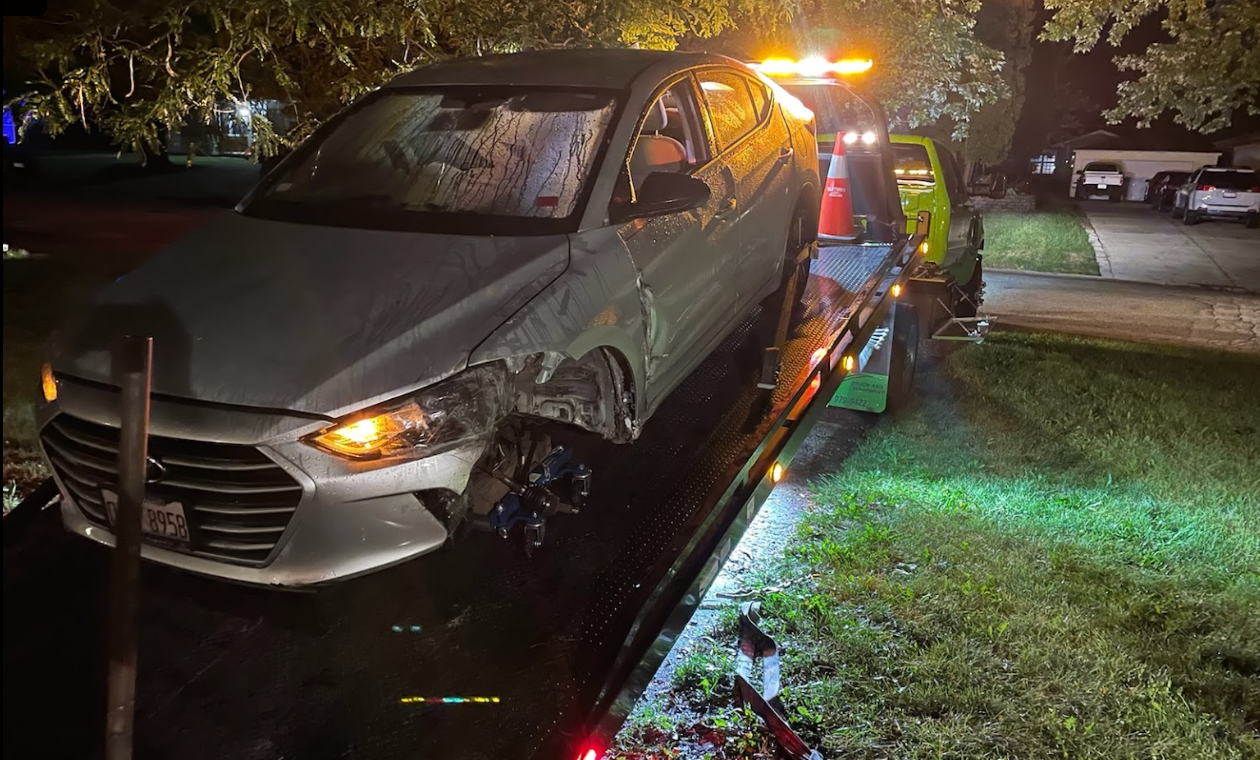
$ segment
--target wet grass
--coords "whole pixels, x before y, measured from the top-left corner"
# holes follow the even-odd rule
[[[985,237],[984,261],[989,268],[1073,274],[1099,275],[1099,268],[1081,215],[1070,207],[1058,206],[1029,213],[989,212],[984,215]]]
[[[1260,403],[1253,394],[1260,358],[1038,335],[1004,334],[947,356],[911,414],[877,428],[840,472],[815,485],[819,509],[805,521],[799,541],[767,565],[766,577],[808,577],[810,582],[763,595],[765,625],[784,648],[785,703],[795,726],[825,757],[968,758],[1245,758],[1260,756],[1260,469]],[[668,692],[636,713],[619,749],[623,757],[769,757],[757,742],[767,734],[731,705],[734,625],[729,614],[684,656]],[[651,713],[673,716],[671,731],[658,731]]]

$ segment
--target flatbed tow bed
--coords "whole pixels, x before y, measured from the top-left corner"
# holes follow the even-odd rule
[[[673,393],[633,447],[595,446],[593,494],[580,516],[550,520],[546,545],[530,559],[492,535],[474,535],[419,560],[307,594],[238,587],[145,563],[142,574],[135,738],[136,758],[469,758],[583,758],[601,755],[772,488],[777,465],[786,466],[844,377],[846,363],[888,318],[917,261],[918,236],[899,243],[822,247],[810,269],[806,321],[782,349],[780,381],[772,393],[757,388],[761,368],[748,359],[752,316]],[[13,758],[99,758],[102,746],[108,550],[62,533],[54,509],[40,513],[26,541],[5,550],[4,753]]]

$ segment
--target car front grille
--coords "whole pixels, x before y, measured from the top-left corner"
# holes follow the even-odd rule
[[[159,481],[146,485],[146,498],[182,503],[191,538],[188,545],[169,548],[230,563],[257,566],[267,563],[302,497],[302,485],[255,447],[150,436],[148,443],[149,456],[165,469]],[[83,515],[102,527],[110,528],[101,489],[117,489],[117,463],[120,429],[62,414],[50,421],[41,434],[46,455]]]

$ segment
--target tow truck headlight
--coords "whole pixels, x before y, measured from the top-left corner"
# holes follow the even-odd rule
[[[474,368],[408,396],[353,415],[304,439],[308,444],[346,458],[359,460],[408,459],[423,457],[452,446],[490,435],[504,404],[507,384],[506,372],[502,365],[490,364]]]

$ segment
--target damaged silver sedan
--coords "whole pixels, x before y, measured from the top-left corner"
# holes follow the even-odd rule
[[[278,166],[233,212],[205,226],[108,287],[55,337],[38,412],[42,444],[61,490],[63,522],[72,531],[109,545],[118,440],[118,392],[111,373],[111,348],[123,334],[154,337],[154,370],[143,557],[187,570],[248,583],[303,586],[368,572],[435,550],[465,524],[505,526],[502,507],[545,471],[582,491],[590,475],[554,445],[592,433],[617,443],[631,443],[666,396],[763,300],[782,291],[817,229],[818,165],[811,113],[776,86],[722,56],[627,50],[537,52],[448,62],[406,74],[351,106]]]

